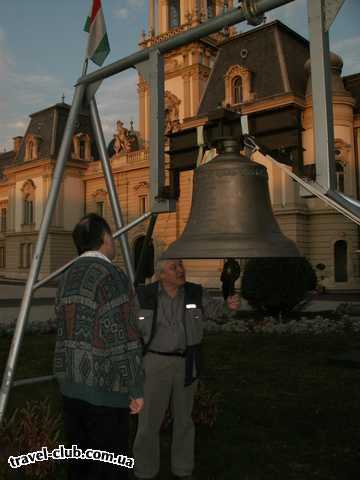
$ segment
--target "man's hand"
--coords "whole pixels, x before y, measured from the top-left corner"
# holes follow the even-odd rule
[[[228,308],[231,310],[238,310],[240,307],[240,299],[238,295],[234,295],[227,297],[227,300],[226,300]]]
[[[129,406],[130,410],[130,414],[135,415],[133,414],[138,414],[143,408],[144,404],[144,400],[143,398],[139,398],[135,399],[131,398]]]

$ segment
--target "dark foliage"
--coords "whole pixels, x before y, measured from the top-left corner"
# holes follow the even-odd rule
[[[248,261],[245,268],[242,283],[242,294],[252,307],[263,314],[277,317],[289,313],[298,303],[304,299],[307,292],[316,288],[317,279],[316,274],[313,268],[306,258],[302,257],[296,258],[255,258]]]

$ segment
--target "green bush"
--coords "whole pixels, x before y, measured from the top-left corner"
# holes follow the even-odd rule
[[[306,258],[302,257],[295,258],[255,258],[248,261],[245,268],[242,283],[242,295],[247,300],[251,307],[262,314],[277,317],[288,314],[295,306],[305,298],[307,292],[316,288],[317,279],[316,274],[313,268]]]

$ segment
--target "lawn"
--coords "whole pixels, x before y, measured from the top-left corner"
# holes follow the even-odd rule
[[[197,428],[196,456],[196,477],[202,480],[303,480],[309,479],[338,480],[356,480],[360,471],[359,447],[360,443],[359,370],[329,364],[329,358],[337,353],[360,348],[360,337],[352,335],[332,336],[295,336],[218,334],[207,336],[204,345],[204,382],[208,388],[221,393],[217,422],[213,428],[202,426]],[[51,371],[53,344],[53,336],[27,336],[18,365],[17,378],[45,375]],[[9,402],[9,411],[24,404],[26,399],[42,399],[48,395],[55,412],[59,409],[60,403],[54,382],[35,386],[18,387],[13,390]],[[170,478],[168,456],[170,441],[169,432],[162,435],[162,449],[163,455],[161,480]],[[0,339],[0,365],[5,365],[10,339]],[[61,467],[54,478],[65,478]]]

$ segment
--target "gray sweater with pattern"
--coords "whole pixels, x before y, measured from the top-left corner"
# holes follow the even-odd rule
[[[95,405],[114,407],[128,407],[130,398],[139,398],[143,396],[143,385],[142,350],[140,338],[134,322],[134,310],[127,276],[112,264],[100,258],[85,257],[77,260],[60,278],[55,307],[58,327],[54,361],[54,373],[58,380],[62,394],[69,397],[79,399]]]

